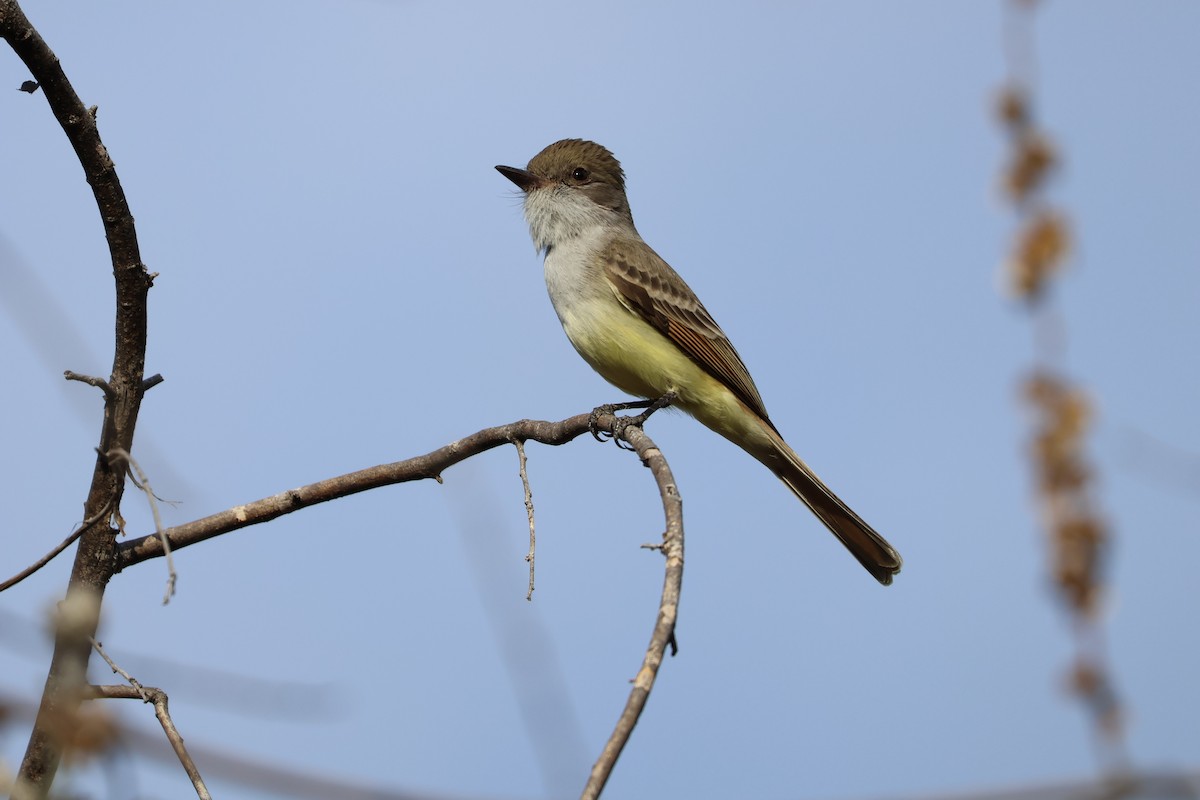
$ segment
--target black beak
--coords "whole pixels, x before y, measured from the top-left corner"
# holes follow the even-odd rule
[[[507,166],[498,165],[494,168],[515,184],[520,189],[525,193],[538,186],[543,182],[540,178],[525,170]]]

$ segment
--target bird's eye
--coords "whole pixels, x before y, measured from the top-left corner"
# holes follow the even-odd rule
[[[590,173],[586,168],[580,167],[576,167],[572,173],[572,178],[577,181],[585,181],[590,177]]]

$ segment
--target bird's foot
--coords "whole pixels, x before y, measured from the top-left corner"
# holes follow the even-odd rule
[[[633,448],[622,444],[621,437],[629,427],[641,427],[655,412],[671,405],[679,396],[674,392],[669,392],[659,398],[652,400],[633,401],[599,406],[592,411],[589,417],[589,428],[596,441],[614,440],[619,448],[632,450]],[[610,429],[601,429],[599,423],[600,415],[614,415],[614,421]],[[632,409],[645,409],[641,414],[630,416],[616,416],[614,412]]]

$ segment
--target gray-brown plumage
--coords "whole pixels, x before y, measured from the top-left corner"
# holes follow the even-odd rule
[[[779,477],[877,580],[887,585],[903,564],[895,549],[846,505],[798,457],[775,428],[746,366],[725,334],[687,284],[637,233],[625,192],[624,171],[610,151],[593,142],[571,139],[554,143],[533,158],[525,170],[502,166],[496,168],[526,193],[525,211],[536,246],[545,253],[547,287],[565,332],[582,357],[606,379],[628,393],[655,400],[671,391],[677,395],[676,405],[751,454]]]

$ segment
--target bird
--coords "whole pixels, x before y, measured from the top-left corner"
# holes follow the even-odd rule
[[[685,281],[637,232],[627,196],[624,169],[610,150],[595,142],[573,138],[553,142],[532,158],[524,169],[500,165],[495,168],[524,194],[523,209],[535,247],[544,257],[545,278],[550,299],[567,337],[582,358],[607,381],[630,395],[670,403],[738,446],[772,471],[812,512],[882,585],[889,585],[903,564],[898,551],[841,500],[786,443],[768,414],[757,387],[731,341]]]

